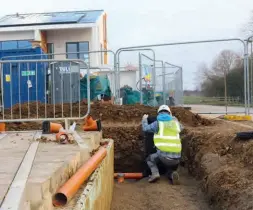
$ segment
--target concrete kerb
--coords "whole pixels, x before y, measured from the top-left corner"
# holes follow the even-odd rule
[[[77,170],[82,164],[90,158],[91,152],[99,147],[102,140],[102,132],[76,132],[74,136],[79,140],[79,145],[61,145],[52,142],[42,143],[36,140],[41,136],[41,131],[20,132],[27,137],[27,144],[31,144],[29,148],[33,148],[33,158],[28,158],[24,157],[23,161],[20,166],[20,169],[25,168],[21,166],[25,166],[26,172],[22,174],[21,179],[16,179],[21,176],[16,176],[13,182],[13,186],[11,186],[9,192],[10,192],[18,188],[18,193],[11,193],[6,198],[6,204],[1,207],[5,207],[11,203],[16,207],[9,209],[32,210],[53,210],[54,208],[52,204],[52,198],[55,193]],[[108,147],[108,152],[110,149],[110,154],[97,170],[98,172],[94,173],[90,178],[90,180],[100,179],[98,186],[108,184],[108,180],[101,181],[101,175],[97,178],[96,173],[106,173],[106,179],[113,179],[113,143],[110,143]],[[111,165],[110,173],[107,172],[107,166],[102,167],[103,164]],[[21,138],[20,136],[16,136],[14,131],[9,133],[17,138]],[[1,137],[9,136],[8,131]],[[109,199],[108,204],[111,198],[106,195],[104,199]],[[34,133],[32,136],[25,133]],[[110,188],[112,192],[113,182]],[[27,159],[29,159],[29,164],[27,164]],[[17,175],[19,174],[20,170],[18,170]],[[101,166],[104,170],[100,170]],[[7,199],[10,197],[15,199]],[[111,160],[108,160],[109,156]],[[9,200],[12,202],[7,202]]]
[[[101,210],[110,209],[112,200],[114,181],[114,176],[113,178],[114,170],[114,145],[113,140],[109,139],[105,140],[109,142],[107,146],[107,155],[100,165],[91,176],[88,181],[85,188],[82,192],[76,204],[73,209],[74,210],[94,210],[92,209]]]
[[[33,174],[33,178],[29,180],[27,187],[27,200],[29,201],[31,210],[53,210],[54,208],[52,204],[52,198],[55,193],[78,169],[82,164],[90,158],[90,152],[91,152],[99,147],[101,139],[101,132],[75,132],[74,137],[78,143],[77,149],[77,153],[74,152],[67,161],[63,161],[62,165],[57,164],[55,165],[59,167],[51,174],[46,176],[37,177],[36,174],[43,170],[45,166],[41,166],[41,170],[38,170],[40,162],[37,161],[37,173],[36,170]],[[54,166],[54,160],[51,161],[49,160],[50,156],[45,159],[44,164],[46,163],[50,165]],[[60,149],[60,144],[53,147],[56,147]],[[68,145],[64,145],[66,150]],[[63,153],[64,155],[64,151],[57,151]]]
[[[39,142],[33,142],[28,149],[13,181],[2,204],[1,208],[13,210],[18,209],[22,206],[25,198],[25,192],[27,180],[29,175],[32,168],[33,163],[39,144]]]

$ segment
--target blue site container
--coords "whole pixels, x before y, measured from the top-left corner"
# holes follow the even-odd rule
[[[38,101],[44,103],[46,99],[46,95],[45,88],[47,84],[47,70],[48,65],[44,62],[37,62],[37,67],[35,63],[29,62],[21,63],[10,62],[2,64],[3,74],[3,79],[2,77],[3,85],[3,98],[4,102],[3,104],[5,109],[13,106],[20,103],[25,103],[29,101],[31,102]],[[34,60],[45,59],[47,55],[41,55],[42,51],[41,48],[37,48],[33,49],[26,49],[4,50],[0,50],[0,59],[5,60]]]

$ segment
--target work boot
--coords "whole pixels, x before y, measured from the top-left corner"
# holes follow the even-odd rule
[[[179,173],[178,175],[177,171],[174,171],[171,175],[171,181],[173,185],[179,185],[180,184],[179,177]]]
[[[153,183],[159,180],[160,179],[160,175],[158,173],[154,173],[156,174],[153,174],[149,177],[148,181],[149,183]]]

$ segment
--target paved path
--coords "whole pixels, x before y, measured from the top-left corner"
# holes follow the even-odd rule
[[[221,106],[205,105],[186,105],[192,107],[192,110],[195,112],[207,112],[205,113],[214,112],[224,114],[226,112],[226,108],[225,106]],[[228,112],[238,112],[243,113],[245,112],[245,108],[244,107],[240,107],[228,106],[227,109]],[[251,113],[253,113],[253,109],[251,109]]]
[[[34,136],[34,132],[28,132],[26,133],[12,133],[7,135],[3,134],[0,134],[0,188],[0,202],[2,203],[5,196],[13,180],[22,161],[29,147],[30,143],[31,142],[26,140],[32,140]]]
[[[191,111],[195,113],[206,113],[201,115],[211,117],[217,117],[226,113],[226,109],[224,106],[220,106],[206,105],[184,105],[193,109]],[[227,109],[228,114],[243,115],[245,114],[245,109],[244,107],[240,107],[228,106]],[[253,116],[253,108],[250,109],[251,116]]]
[[[48,205],[43,209],[51,209],[51,200],[53,194],[79,167],[84,157],[81,156],[80,149],[77,144],[69,144],[63,145],[53,142],[48,142],[46,143],[40,142],[33,163],[27,182],[26,181],[27,195],[32,203],[31,206],[33,209],[37,209],[37,205]],[[41,134],[41,132],[35,131],[29,132],[8,132],[5,134],[0,134],[0,206],[3,204],[5,197],[9,191],[14,179],[27,152],[31,143],[35,141]],[[53,135],[49,138],[55,139],[55,135]],[[46,202],[48,199],[50,202]]]

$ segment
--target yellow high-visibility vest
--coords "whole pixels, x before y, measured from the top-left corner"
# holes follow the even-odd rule
[[[158,120],[159,126],[159,131],[158,133],[154,135],[154,144],[159,150],[163,152],[176,153],[181,153],[182,147],[179,132],[180,134],[180,126],[178,122],[174,120],[173,120],[165,122],[159,121]]]

